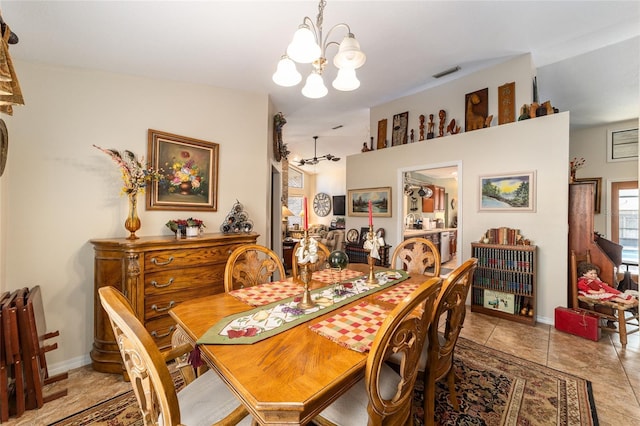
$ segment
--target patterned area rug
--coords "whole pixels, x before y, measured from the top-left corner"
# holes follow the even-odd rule
[[[442,425],[569,425],[598,425],[596,410],[593,400],[590,382],[474,343],[460,338],[456,351],[455,367],[457,379],[456,386],[461,411],[455,412],[449,400],[448,388],[445,382],[438,383],[436,398],[436,423]],[[129,391],[52,424],[56,426],[143,426],[135,395]],[[415,425],[423,425],[423,384],[419,381],[414,394]],[[180,378],[176,378],[177,385],[181,386]]]
[[[438,383],[436,390],[436,424],[447,425],[599,425],[590,382],[578,377],[568,374],[480,345],[460,337],[455,352],[456,391],[461,411],[456,412],[450,402],[448,387],[445,380]],[[423,425],[423,382],[416,384],[414,399],[415,425]]]

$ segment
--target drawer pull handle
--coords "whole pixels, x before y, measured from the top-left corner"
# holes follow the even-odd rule
[[[154,338],[159,339],[166,337],[167,337],[172,334],[172,333],[175,329],[176,328],[172,325],[169,329],[167,333],[163,334],[158,334],[155,330],[150,333]]]
[[[173,256],[170,256],[166,262],[159,262],[155,257],[151,259],[151,263],[152,263],[158,266],[165,266],[169,264],[174,260]]]
[[[170,286],[172,283],[173,285],[174,278],[170,278],[168,282],[165,284],[160,284],[156,281],[151,281],[151,285],[155,287],[156,288],[164,288]]]
[[[168,307],[164,308],[158,308],[156,304],[152,305],[151,309],[157,312],[162,312],[166,311],[170,309],[174,306],[175,302],[172,300],[171,302],[170,300]]]

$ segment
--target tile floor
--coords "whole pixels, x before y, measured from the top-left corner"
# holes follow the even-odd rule
[[[461,336],[468,339],[555,369],[591,380],[600,424],[604,426],[640,424],[640,333],[630,335],[625,349],[620,346],[618,334],[604,331],[600,341],[595,342],[557,331],[553,326],[542,324],[531,326],[468,311]],[[131,387],[117,375],[96,373],[88,366],[70,371],[70,378],[63,383],[69,390],[68,396],[46,404],[42,409],[28,411],[18,419],[10,419],[7,425],[43,426]]]

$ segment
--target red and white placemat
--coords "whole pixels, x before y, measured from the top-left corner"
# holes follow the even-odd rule
[[[372,304],[366,302],[362,302],[350,308],[337,313],[319,322],[309,326],[311,330],[341,345],[358,352],[368,352],[370,349],[376,334],[389,311],[378,305]]]
[[[234,290],[228,293],[245,303],[253,306],[261,306],[301,294],[305,290],[301,286],[290,281],[278,281],[276,282],[271,282],[241,289]]]
[[[420,283],[407,282],[397,285],[385,292],[375,296],[375,300],[376,299],[389,303],[396,304],[400,303],[405,297],[409,295],[420,286]]]
[[[361,272],[355,271],[356,270],[344,269],[339,271],[330,269],[324,269],[324,270],[313,272],[312,276],[312,280],[319,281],[328,284],[332,284],[337,282],[341,282],[349,280],[360,277],[366,275]]]

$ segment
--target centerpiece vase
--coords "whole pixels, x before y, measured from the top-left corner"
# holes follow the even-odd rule
[[[137,192],[133,192],[128,194],[129,206],[129,210],[127,218],[125,222],[125,227],[131,234],[126,238],[129,240],[134,240],[139,238],[134,234],[141,226],[141,222],[138,216],[137,211]]]

